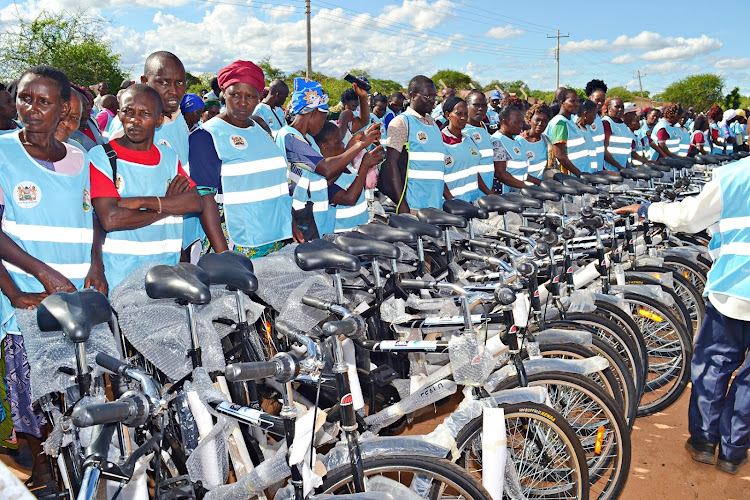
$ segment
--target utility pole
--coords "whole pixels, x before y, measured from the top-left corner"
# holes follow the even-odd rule
[[[556,73],[556,90],[560,85],[560,38],[566,38],[570,36],[569,34],[565,35],[561,35],[558,28],[556,36],[547,36],[547,38],[557,38],[557,45],[555,53],[556,64],[557,68]]]
[[[641,98],[644,98],[642,85],[642,79],[641,81],[642,76],[647,76],[644,74],[645,75],[641,75],[640,70],[637,70],[637,77],[639,82],[640,94]]]
[[[311,45],[311,9],[310,0],[305,0],[306,28],[306,44],[307,42],[306,51],[307,62],[306,69],[306,79],[312,79],[312,68]]]

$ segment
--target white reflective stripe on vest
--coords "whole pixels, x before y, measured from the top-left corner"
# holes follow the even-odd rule
[[[284,158],[279,156],[277,157],[238,163],[224,165],[222,169],[221,175],[226,176],[238,176],[251,174],[280,169],[287,169],[287,164]]]
[[[495,156],[494,155],[494,150],[490,148],[491,149],[482,149],[479,151],[482,158],[491,157]]]
[[[494,172],[494,164],[484,165],[478,165],[477,168],[477,172],[481,174],[481,173],[485,173]]]
[[[359,204],[351,206],[344,208],[339,204],[336,208],[336,219],[343,219],[355,216],[367,211],[368,209],[366,201]]]
[[[719,247],[709,250],[710,256],[715,260],[721,255],[735,255],[750,256],[750,242],[730,242],[732,243],[723,244]]]
[[[419,179],[440,180],[444,180],[444,175],[443,171],[425,170],[409,169],[408,174],[409,179]]]
[[[454,182],[461,179],[472,177],[477,175],[477,172],[475,168],[468,168],[463,170],[456,172],[444,175],[444,182],[449,183]]]
[[[631,153],[631,148],[629,147],[614,147],[610,144],[608,151],[612,154],[626,154],[626,155]]]
[[[320,191],[328,188],[327,180],[324,178],[312,182],[307,178],[302,175],[299,179],[298,185],[303,189],[308,189],[311,191]]]
[[[169,253],[180,252],[182,245],[182,239],[170,239],[158,241],[143,241],[121,240],[106,238],[102,248],[103,252],[111,254],[136,255],[138,256],[157,255],[165,253]]]
[[[288,184],[285,182],[277,185],[264,188],[260,188],[252,190],[228,193],[223,193],[223,204],[242,204],[250,201],[255,202],[273,199],[285,194],[288,194]]]
[[[579,137],[577,138],[568,140],[566,144],[568,147],[572,147],[581,145],[581,144],[585,143],[585,137]]]
[[[542,170],[546,167],[547,163],[547,161],[545,160],[540,162],[534,163],[529,163],[528,168],[528,173],[530,174],[538,172]]]
[[[429,161],[444,162],[445,158],[445,154],[438,152],[419,152],[409,151],[409,161]]]
[[[78,264],[58,264],[45,262],[45,264],[56,271],[60,273],[70,280],[79,279],[85,279],[90,268],[90,263]],[[2,261],[8,272],[12,273],[21,274],[32,277],[33,276],[9,262]]]
[[[2,227],[3,231],[9,235],[15,236],[22,240],[44,242],[69,243],[93,243],[93,229],[48,226],[19,224],[15,221],[7,220],[3,220]]]
[[[568,152],[568,157],[571,161],[584,157],[589,156],[590,154],[588,150],[583,150],[575,152],[572,153]]]
[[[718,231],[723,233],[728,231],[742,229],[746,229],[750,228],[750,216],[746,216],[744,217],[737,217],[722,219],[718,223]]]
[[[459,196],[464,194],[478,189],[478,182],[471,182],[462,186],[453,188],[450,193],[454,196]]]

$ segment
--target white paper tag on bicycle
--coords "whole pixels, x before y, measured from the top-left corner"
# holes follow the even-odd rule
[[[253,423],[257,425],[261,424],[261,418],[262,412],[254,409],[225,401],[218,404],[217,406],[217,410],[222,410],[226,413],[238,417],[243,421]]]
[[[309,446],[311,442],[313,426],[314,422],[313,417],[313,411],[309,411],[295,420],[295,431],[293,443],[290,448],[289,459],[289,465],[296,465],[302,462],[308,455]]]
[[[482,484],[494,500],[502,500],[503,496],[507,443],[506,430],[504,422],[504,408],[490,408],[484,407],[483,412],[482,461]]]
[[[408,350],[418,350],[433,351],[437,349],[438,342],[436,341],[417,340],[411,341],[385,340],[379,343],[380,350],[385,351]]]
[[[523,292],[517,293],[515,302],[513,304],[512,309],[514,321],[514,325],[520,328],[525,328],[528,324],[530,304],[529,293],[525,291]]]

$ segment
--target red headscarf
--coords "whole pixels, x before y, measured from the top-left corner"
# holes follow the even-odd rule
[[[257,89],[259,93],[262,93],[265,86],[265,80],[263,70],[251,61],[247,61],[237,60],[220,70],[217,75],[219,87],[225,89],[235,83],[246,83],[250,84]]]

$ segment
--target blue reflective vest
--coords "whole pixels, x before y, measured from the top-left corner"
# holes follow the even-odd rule
[[[325,177],[306,169],[293,168],[287,157],[287,164],[289,168],[288,175],[294,185],[294,189],[292,193],[292,209],[297,210],[303,210],[308,202],[312,203],[313,215],[319,235],[333,233],[335,228],[335,211],[329,207],[328,190],[328,182]],[[320,152],[318,147],[313,138],[308,133],[306,138],[298,131],[290,125],[286,125],[276,133],[276,143],[286,155],[285,141],[287,136],[293,136],[289,139],[301,140],[305,142],[318,152]]]
[[[645,129],[641,128],[635,132],[636,143],[635,152],[650,160],[656,156],[656,151],[650,146],[649,137]],[[643,162],[633,159],[632,161],[634,166],[639,166],[643,165]]]
[[[506,171],[518,180],[525,181],[528,170],[528,162],[527,157],[521,146],[517,140],[508,137],[502,134],[498,131],[492,136],[499,139],[512,159],[506,161]],[[507,185],[503,185],[503,193],[510,192],[511,188]]]
[[[409,113],[402,114],[408,126],[408,140],[406,144],[408,159],[405,192],[406,200],[410,208],[414,210],[428,207],[437,208],[442,208],[445,162],[445,149],[441,132],[437,125],[426,125]]]
[[[380,142],[384,145],[387,138],[387,134],[385,124],[385,119],[388,113],[384,114],[382,118],[378,118],[375,114],[371,112],[370,115],[372,122],[379,123],[380,127],[381,137]]]
[[[211,134],[217,155],[222,162],[221,172],[222,194],[217,196],[217,203],[223,204],[225,222],[230,242],[233,246],[256,247],[292,237],[291,224],[291,199],[288,188],[287,163],[285,157],[263,128],[255,125],[245,128],[238,128],[221,119],[207,121],[202,128]]]
[[[88,160],[84,151],[69,145],[65,145],[67,155],[79,157],[82,167],[78,174],[70,175],[51,171],[38,164],[23,147],[17,132],[0,136],[0,187],[4,194],[5,209],[1,229],[24,251],[64,275],[76,288],[82,288],[90,267],[93,236],[93,213],[91,205]],[[4,262],[6,268],[20,290],[29,293],[44,293],[44,286],[34,277],[8,262]]]
[[[358,226],[369,222],[369,212],[367,202],[363,188],[359,194],[358,198],[355,204],[351,206],[345,205],[337,205],[335,208],[335,233],[349,231]],[[342,173],[336,181],[335,184],[345,190],[349,188],[356,178],[358,171],[349,165]]]
[[[284,126],[286,125],[285,119],[284,110],[278,106],[272,109],[268,104],[261,102],[256,107],[253,112],[253,114],[260,116],[266,123],[274,134]]]
[[[569,159],[581,173],[589,173],[594,172],[593,166],[596,162],[591,160],[596,157],[596,149],[593,143],[593,139],[587,130],[582,130],[572,119],[567,119],[562,115],[555,115],[548,125],[547,131],[551,131],[554,126],[562,120],[566,123],[568,131],[568,139],[566,143],[567,155]]]
[[[182,216],[168,216],[149,225],[135,229],[108,231],[102,250],[106,277],[111,291],[135,269],[144,264],[152,262],[167,265],[173,265],[179,262],[182,245]],[[123,160],[118,157],[116,187],[121,197],[165,196],[167,188],[178,172],[178,159],[174,151],[167,147],[155,145],[161,155],[158,165],[144,165]],[[112,170],[110,162],[102,146],[97,146],[89,152],[91,164],[107,178],[112,180]]]
[[[481,158],[477,170],[487,188],[492,189],[494,181],[494,151],[491,143],[495,140],[484,127],[476,127],[466,124],[464,131],[475,143],[479,149]]]
[[[482,194],[478,186],[478,168],[481,158],[479,147],[470,136],[463,134],[462,141],[456,144],[445,144],[446,151],[445,162],[445,184],[455,198],[470,202],[474,201]]]
[[[623,168],[627,168],[631,158],[632,146],[635,136],[625,123],[617,123],[607,115],[603,120],[610,124],[612,133],[609,139],[608,151],[616,162]],[[618,171],[617,167],[605,161],[604,169],[610,171]]]
[[[672,153],[676,155],[680,152],[680,136],[674,126],[668,123],[665,118],[661,118],[654,128],[651,134],[651,138],[654,143],[658,144],[658,131],[664,129],[669,134],[669,138],[665,142],[666,148]]]
[[[593,162],[591,167],[592,171],[598,171],[604,169],[604,150],[605,134],[602,120],[598,114],[593,123],[587,126],[587,131],[589,132],[593,146],[592,156],[591,161]]]
[[[528,175],[538,179],[542,179],[548,162],[548,158],[550,142],[546,135],[543,134],[541,139],[535,142],[530,142],[526,139],[520,136],[517,139],[528,161]]]
[[[713,259],[713,263],[704,291],[704,296],[710,292],[725,294],[750,301],[750,278],[748,278],[750,269],[750,201],[750,161],[745,159],[713,171],[720,184],[722,200],[721,220],[717,223],[718,229],[714,234],[708,248]]]

